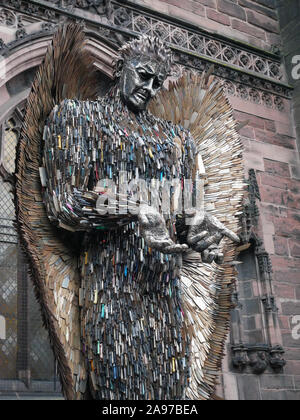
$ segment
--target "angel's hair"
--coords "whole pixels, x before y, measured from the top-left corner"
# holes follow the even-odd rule
[[[170,48],[157,37],[151,37],[143,35],[138,38],[126,43],[120,48],[118,52],[119,54],[115,61],[115,71],[114,73],[115,77],[118,77],[120,71],[123,67],[126,62],[136,57],[148,57],[152,58],[157,61],[164,63],[164,67],[167,74],[170,74],[173,61],[172,52]]]

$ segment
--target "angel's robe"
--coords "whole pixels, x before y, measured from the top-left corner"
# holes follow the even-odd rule
[[[81,286],[79,299],[81,307],[81,332],[82,348],[89,373],[91,392],[94,399],[183,399],[189,379],[189,336],[184,327],[181,297],[180,274],[181,262],[179,256],[163,254],[148,247],[141,235],[137,218],[134,214],[100,214],[95,210],[96,202],[95,197],[112,181],[120,192],[121,182],[120,173],[126,173],[129,181],[140,179],[145,180],[146,190],[145,200],[149,199],[156,181],[162,183],[172,180],[192,179],[196,149],[192,138],[187,130],[155,117],[146,111],[139,114],[132,113],[122,102],[118,91],[113,90],[111,94],[94,102],[86,101],[66,100],[54,109],[48,119],[44,132],[44,147],[43,158],[45,170],[44,200],[49,218],[59,227],[75,231],[81,230],[86,232],[79,263],[81,274]],[[178,241],[176,230],[176,200],[174,187],[170,186],[170,211],[163,214],[172,240]],[[158,208],[162,211],[162,187],[157,189]]]

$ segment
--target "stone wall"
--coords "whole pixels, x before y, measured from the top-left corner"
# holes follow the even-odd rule
[[[193,24],[199,27],[218,34],[250,44],[269,51],[275,46],[280,44],[278,17],[274,0],[260,0],[256,1],[248,0],[187,0],[183,1],[179,0],[135,0],[130,3],[143,5],[160,12],[168,16],[171,16]]]

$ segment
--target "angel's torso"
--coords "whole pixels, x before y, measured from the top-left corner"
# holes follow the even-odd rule
[[[89,235],[80,260],[82,281],[80,294],[82,302],[81,323],[83,350],[88,362],[94,398],[102,399],[183,399],[189,376],[189,340],[183,327],[183,312],[180,295],[180,259],[174,255],[166,255],[148,248],[140,235],[138,223],[133,222],[113,230],[98,230]],[[119,172],[126,172],[129,181],[139,178],[146,180],[148,198],[151,193],[151,180],[159,180],[161,186],[165,180],[191,178],[195,151],[192,139],[184,129],[160,120],[145,112],[137,117],[131,113],[119,102],[113,102],[108,98],[95,102],[68,101],[69,110],[74,107],[75,117],[74,126],[79,123],[79,127],[73,142],[81,145],[82,154],[90,156],[91,173],[89,179],[89,187],[96,190],[101,179],[107,179],[119,185]],[[171,205],[170,213],[164,216],[171,236],[176,242],[175,221],[176,217]],[[158,206],[162,203],[162,190],[158,188]],[[81,172],[82,179],[87,178]],[[170,193],[172,202],[172,187]]]

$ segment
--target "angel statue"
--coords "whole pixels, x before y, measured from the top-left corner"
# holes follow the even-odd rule
[[[228,330],[232,288],[236,274],[234,263],[237,253],[239,222],[244,188],[241,146],[230,104],[223,92],[222,84],[208,74],[194,74],[186,72],[174,82],[165,83],[173,64],[171,50],[158,39],[143,36],[127,43],[120,48],[115,64],[114,82],[105,97],[98,97],[99,73],[93,70],[93,58],[85,47],[85,35],[79,25],[69,24],[59,28],[37,73],[29,98],[17,150],[15,181],[15,201],[18,230],[22,247],[27,256],[35,291],[57,363],[64,396],[68,399],[139,400],[166,399],[213,399]]]

